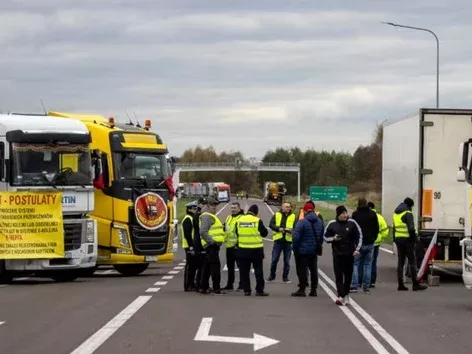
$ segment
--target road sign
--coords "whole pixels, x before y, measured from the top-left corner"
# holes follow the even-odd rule
[[[347,187],[333,186],[310,186],[310,201],[322,201],[331,202],[346,201],[347,197]]]
[[[221,336],[211,335],[209,334],[211,327],[213,318],[209,317],[210,318],[203,318],[200,325],[198,330],[194,339],[196,341],[218,342],[225,343],[233,343],[248,344],[253,345],[254,351],[256,351],[273,345],[279,343],[279,341],[265,336],[254,333],[252,338],[248,337],[241,337]]]

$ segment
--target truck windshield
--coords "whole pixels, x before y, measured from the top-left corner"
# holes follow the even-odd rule
[[[45,185],[62,186],[81,185],[92,185],[92,172],[90,151],[88,145],[78,144],[58,145],[44,144],[12,143],[12,185],[17,186]]]
[[[170,175],[170,172],[167,159],[165,154],[158,154],[135,152],[122,152],[118,153],[114,153],[114,163],[116,167],[117,179],[151,179],[162,180],[166,178]]]

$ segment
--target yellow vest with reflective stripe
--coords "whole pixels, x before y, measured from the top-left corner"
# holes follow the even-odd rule
[[[223,225],[219,218],[215,215],[207,212],[205,212],[200,215],[199,222],[200,227],[201,225],[201,218],[205,215],[211,216],[214,220],[214,222],[210,228],[209,232],[208,233],[209,235],[213,240],[214,241],[218,243],[223,243],[225,240],[225,234]],[[201,241],[202,247],[206,247],[208,245],[206,241],[202,238],[201,237]]]
[[[183,225],[184,221],[190,218],[192,222],[192,232],[191,237],[193,241],[194,237],[194,234],[193,219],[191,215],[187,214],[182,220],[181,225],[182,245],[183,248],[188,248],[189,246],[184,234]]]
[[[295,222],[295,214],[291,213],[291,214],[287,216],[286,223],[286,228],[288,229],[292,229],[293,231],[293,227]],[[282,213],[280,212],[276,212],[275,215],[275,225],[276,227],[280,227],[282,218]],[[274,232],[273,235],[273,241],[275,241],[283,238],[283,234],[280,232]],[[292,235],[288,233],[286,233],[285,237],[286,241],[291,242],[292,242]]]
[[[406,238],[410,237],[408,230],[407,224],[405,223],[401,220],[403,216],[407,213],[412,213],[412,212],[408,210],[398,214],[394,213],[393,215],[393,219],[394,233],[395,238]]]
[[[238,247],[242,249],[252,249],[263,248],[263,239],[260,234],[258,230],[259,218],[255,216],[250,214],[246,214],[241,216],[236,222],[238,233]]]
[[[242,215],[243,214],[239,214],[235,216],[231,215],[227,216],[225,223],[226,229],[225,231],[226,235],[225,240],[225,244],[226,248],[230,248],[234,247],[237,243],[237,237],[235,233],[235,226],[237,221]]]
[[[388,236],[389,230],[388,226],[385,220],[382,215],[378,213],[374,210],[376,212],[378,220],[379,228],[379,233],[375,241],[375,245],[380,245],[384,239]]]

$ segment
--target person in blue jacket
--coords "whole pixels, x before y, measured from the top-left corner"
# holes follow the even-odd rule
[[[308,296],[317,296],[318,276],[318,266],[317,247],[321,245],[323,241],[323,223],[319,217],[314,212],[314,204],[311,202],[306,202],[303,208],[305,214],[304,218],[297,222],[293,235],[292,244],[296,265],[297,273],[299,280],[299,289],[290,295],[297,297],[302,297],[306,296],[305,290],[308,279],[307,271],[310,270],[311,280],[311,290]]]

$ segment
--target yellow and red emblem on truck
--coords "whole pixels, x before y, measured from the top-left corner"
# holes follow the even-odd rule
[[[140,225],[145,228],[150,230],[154,230],[164,225],[167,221],[168,215],[168,211],[167,206],[164,200],[161,196],[157,194],[152,192],[148,192],[140,196],[136,199],[135,206],[135,212],[136,218]]]

